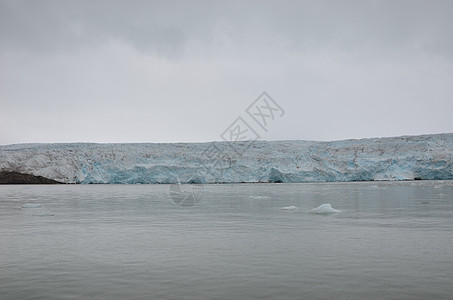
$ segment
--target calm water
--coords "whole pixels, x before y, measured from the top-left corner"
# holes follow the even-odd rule
[[[418,182],[374,183],[280,184],[205,185],[204,197],[196,207],[182,208],[174,205],[170,198],[168,185],[118,185],[0,186],[0,299],[385,299],[452,299],[453,291],[453,181],[425,181]],[[309,214],[309,210],[323,203],[329,203],[343,212],[328,216]],[[293,205],[299,208],[295,211],[284,211],[279,208]],[[39,208],[21,208],[25,204],[41,204]]]

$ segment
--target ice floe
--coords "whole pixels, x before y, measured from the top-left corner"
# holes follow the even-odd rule
[[[43,213],[32,214],[32,216],[44,217],[49,216],[54,216],[54,214],[50,212],[41,212]]]
[[[269,199],[271,198],[267,196],[263,196],[257,195],[255,196],[251,195],[253,196],[249,196],[249,198],[255,200],[260,200]]]
[[[40,204],[28,203],[24,204],[20,207],[25,208],[40,208],[41,206]]]
[[[295,206],[285,206],[287,207],[282,207],[279,209],[284,210],[288,210],[293,211],[291,210],[296,210],[299,208]]]

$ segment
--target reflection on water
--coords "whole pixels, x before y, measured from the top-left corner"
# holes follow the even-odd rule
[[[449,299],[453,290],[453,181],[422,181],[418,182],[280,184],[205,185],[203,199],[194,207],[179,207],[171,200],[168,185],[122,185],[0,186],[0,294],[2,299],[202,299],[311,299],[315,298],[346,299]],[[342,212],[324,215],[310,214],[310,210],[326,202]]]

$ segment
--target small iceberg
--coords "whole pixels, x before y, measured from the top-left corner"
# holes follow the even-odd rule
[[[283,210],[287,210],[291,211],[296,210],[299,208],[295,206],[285,206],[287,207],[282,207],[279,209]]]
[[[267,196],[262,196],[256,195],[258,196],[249,196],[250,199],[258,200],[269,199],[271,198]]]
[[[38,208],[42,206],[40,204],[26,203],[28,204],[24,204],[20,207],[25,208]]]
[[[323,204],[311,210],[310,213],[317,214],[331,214],[341,212],[340,210],[337,210],[332,207],[330,203],[326,204]]]

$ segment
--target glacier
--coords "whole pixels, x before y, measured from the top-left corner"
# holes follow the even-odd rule
[[[146,184],[151,183],[243,183],[270,182],[274,183],[307,182],[406,180],[453,179],[453,134],[428,135],[334,141],[326,142],[289,140],[285,141],[256,141],[250,144],[244,143],[215,142],[203,143],[147,143],[107,144],[85,143],[35,144],[17,144],[0,146],[0,171],[14,171],[41,176],[66,183]]]

